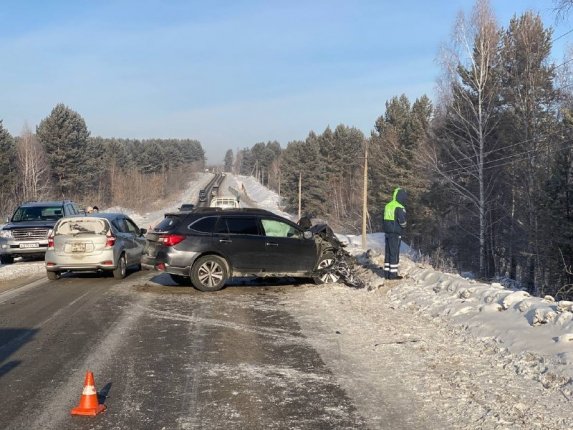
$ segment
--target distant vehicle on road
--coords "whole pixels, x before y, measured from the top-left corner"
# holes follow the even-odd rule
[[[111,272],[115,278],[120,279],[125,278],[129,266],[140,268],[140,260],[146,242],[144,236],[147,230],[139,228],[129,217],[119,213],[100,213],[91,215],[63,218],[57,222],[48,240],[48,249],[45,256],[45,264],[48,278],[53,281],[60,278],[62,272],[98,271],[105,272]]]
[[[222,289],[229,277],[242,276],[273,276],[312,277],[316,283],[336,282],[339,278],[323,272],[333,265],[337,245],[308,230],[304,230],[289,220],[262,209],[245,209],[223,210],[216,208],[194,212],[182,212],[170,213],[146,236],[147,244],[142,257],[142,267],[169,273],[174,281],[180,284],[190,283],[200,291],[216,291]]]
[[[48,248],[48,233],[60,218],[81,213],[80,209],[74,202],[67,200],[61,201],[39,201],[27,202],[18,207],[11,218],[7,222],[0,231],[0,263],[5,264],[12,264],[15,257],[24,256],[43,256]]]
[[[179,211],[190,211],[194,209],[195,207],[195,205],[194,204],[186,203],[187,204],[183,204],[179,207]]]
[[[205,202],[207,199],[207,194],[206,190],[202,189],[204,190],[200,190],[199,195],[199,201],[201,202]]]
[[[215,197],[211,199],[210,207],[219,207],[225,209],[232,209],[239,208],[239,202],[236,198],[232,197]]]

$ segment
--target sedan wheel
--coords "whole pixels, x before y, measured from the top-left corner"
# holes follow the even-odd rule
[[[60,279],[61,275],[60,272],[47,271],[47,276],[49,280],[54,281]]]
[[[319,276],[312,277],[316,284],[334,283],[339,282],[340,276],[334,272],[326,272]],[[334,255],[331,253],[325,253],[321,258],[317,266],[317,270],[325,269],[333,265],[335,261]]]
[[[200,258],[196,261],[191,270],[191,279],[194,287],[202,291],[215,291],[219,290],[223,287],[229,276],[226,261],[220,257],[215,255],[209,255]]]
[[[113,270],[113,274],[114,278],[118,279],[122,279],[125,278],[127,270],[127,266],[125,256],[126,255],[122,254],[119,259],[118,262],[116,269]]]

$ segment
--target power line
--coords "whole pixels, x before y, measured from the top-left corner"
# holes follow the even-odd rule
[[[555,132],[540,136],[534,137],[527,139],[508,145],[493,149],[490,151],[488,151],[488,155],[490,155],[500,151],[506,150],[511,148],[517,146],[542,138],[549,139],[560,135],[562,131],[555,131]],[[469,155],[465,155],[457,159],[444,163],[445,165],[450,164],[457,163],[464,160],[472,161],[474,157]]]
[[[570,30],[563,34],[557,37],[552,40],[552,43],[571,33],[573,32],[573,29]]]
[[[548,149],[551,144],[548,140],[545,144],[540,144],[539,148],[536,148],[521,152],[508,155],[508,156],[499,158],[494,160],[490,160],[483,163],[484,167],[484,170],[501,167],[511,164],[516,161],[519,161],[523,159],[526,159],[529,154],[543,150]],[[448,174],[466,171],[468,169],[464,167],[460,167],[448,170],[440,172],[443,174]],[[559,152],[564,150],[568,150],[572,149],[566,146],[559,149],[555,149],[555,152]],[[512,160],[506,163],[494,164],[504,160]],[[568,141],[567,143],[572,143],[573,141]]]

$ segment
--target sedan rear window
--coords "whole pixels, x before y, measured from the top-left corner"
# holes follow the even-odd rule
[[[109,230],[109,224],[105,219],[87,218],[64,219],[55,228],[54,235],[74,235],[87,234],[106,235]]]

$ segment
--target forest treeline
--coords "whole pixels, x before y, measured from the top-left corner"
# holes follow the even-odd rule
[[[289,142],[284,148],[276,141],[258,143],[250,148],[226,151],[225,170],[255,175],[266,185],[280,193],[285,209],[297,213],[299,177],[302,185],[302,211],[325,219],[350,233],[360,233],[364,160],[368,152],[368,231],[382,231],[382,211],[395,186],[407,189],[409,225],[404,240],[431,260],[437,268],[478,273],[481,279],[504,277],[518,281],[536,295],[552,294],[560,298],[573,296],[573,88],[569,68],[573,58],[556,64],[549,59],[554,35],[551,28],[545,28],[539,15],[533,12],[514,17],[506,28],[498,26],[487,1],[479,0],[469,18],[461,16],[455,27],[456,34],[441,56],[444,73],[439,83],[439,95],[433,104],[425,94],[412,101],[402,94],[386,101],[384,113],[375,121],[370,137],[347,125],[328,128],[319,134],[311,131],[305,140]]]
[[[149,202],[148,196],[153,195],[156,199],[186,185],[179,178],[203,167],[205,162],[204,150],[198,141],[187,139],[148,139],[144,140],[91,137],[85,122],[79,114],[63,104],[58,104],[47,117],[40,122],[34,133],[26,127],[19,137],[12,137],[0,122],[0,175],[3,183],[0,189],[0,212],[3,217],[10,215],[21,201],[53,199],[72,199],[82,204],[96,204],[101,207],[117,205],[142,210]]]

